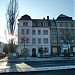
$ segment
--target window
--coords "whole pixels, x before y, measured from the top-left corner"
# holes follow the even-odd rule
[[[48,26],[48,22],[44,22],[43,25],[43,26],[47,27],[45,26]]]
[[[26,34],[29,34],[29,29],[26,29]]]
[[[41,22],[37,22],[37,26],[41,26]]]
[[[49,52],[49,48],[47,47],[44,48],[44,53],[48,53]]]
[[[38,30],[38,35],[41,35],[41,30]]]
[[[34,31],[33,29],[32,34],[35,35],[35,30]]]
[[[21,38],[21,43],[24,43],[25,41],[25,39],[23,38]]]
[[[69,24],[65,23],[65,27],[68,27],[68,25]]]
[[[52,38],[51,42],[53,43],[51,44],[57,44],[57,38]]]
[[[64,26],[63,25],[63,23],[60,23],[60,27]]]
[[[34,44],[36,44],[36,39],[34,37],[32,40],[33,45]]]
[[[48,30],[43,30],[43,35],[48,35]]]
[[[24,34],[24,31],[26,30],[22,29],[21,30],[21,34]]]
[[[23,22],[23,26],[28,26],[28,22]]]
[[[51,32],[52,36],[53,34],[56,35],[57,34],[57,30],[56,29],[52,29]]]
[[[44,40],[43,38],[44,44],[48,44],[48,38],[44,38]]]
[[[53,47],[52,50],[53,53],[57,53],[57,48],[55,47]]]
[[[32,25],[33,26],[37,26],[37,22],[34,22],[33,20]]]
[[[29,38],[26,38],[26,43],[29,43]]]
[[[41,44],[41,38],[38,38],[38,44]]]
[[[51,23],[51,27],[55,27],[55,22],[53,20]],[[50,24],[50,23],[49,22],[49,24]]]
[[[71,27],[74,27],[74,25],[75,24],[71,23]]]

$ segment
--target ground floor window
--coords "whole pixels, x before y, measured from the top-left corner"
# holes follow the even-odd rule
[[[73,52],[75,52],[75,47],[73,47]]]
[[[44,53],[48,53],[49,52],[49,48],[47,47],[44,48]]]
[[[53,53],[57,53],[57,47],[53,47],[52,50]]]

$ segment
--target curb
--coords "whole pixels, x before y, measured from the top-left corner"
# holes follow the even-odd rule
[[[5,61],[12,62],[36,62],[40,61],[38,62],[47,61],[64,61],[75,60],[75,59],[38,59],[40,60],[34,59],[35,60],[31,59],[25,59],[27,60],[23,59],[17,59],[15,60],[7,60]]]
[[[0,62],[13,62],[11,63],[18,62],[40,62],[44,61],[42,62],[47,61],[64,61],[75,60],[75,59],[57,59],[53,60],[55,59],[49,60],[46,59],[45,61],[45,59],[39,60],[34,59],[36,60],[30,60],[26,59],[28,60],[21,59],[17,59],[15,60],[0,60]]]
[[[4,69],[0,69],[0,73],[4,73],[17,72],[32,72],[45,71],[53,71],[62,70],[66,70],[67,68],[67,70],[71,69],[75,69],[75,65],[71,65],[69,66],[61,66],[49,67],[42,67],[30,68],[10,68]]]

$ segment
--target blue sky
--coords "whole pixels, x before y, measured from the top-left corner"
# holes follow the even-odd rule
[[[46,19],[46,16],[50,16],[51,19],[54,18],[56,19],[58,15],[63,14],[64,14],[68,16],[72,16],[73,18],[74,19],[75,19],[74,16],[74,6],[75,8],[74,4],[74,0],[18,0],[19,10],[19,14],[18,19],[23,15],[27,14],[31,16],[32,19],[39,18],[44,18],[45,17]],[[3,38],[0,38],[1,40],[2,41],[5,41],[3,40],[2,39],[4,38],[4,30],[5,32],[6,26],[6,9],[10,0],[0,0],[0,29],[1,27],[0,32],[0,37],[2,37],[3,37]]]
[[[18,0],[19,2],[19,7],[20,13],[19,11],[20,15],[27,14],[28,14],[33,18],[42,18],[47,16],[48,15],[51,17],[49,18],[54,18],[52,17],[56,18],[60,13],[61,15],[61,13],[66,15],[71,16],[74,18],[74,0]]]

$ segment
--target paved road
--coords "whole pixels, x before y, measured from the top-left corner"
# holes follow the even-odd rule
[[[70,69],[72,70],[63,70],[51,71],[45,71],[41,72],[43,71],[39,72],[27,72],[15,73],[5,73],[0,75],[75,75],[75,69]]]
[[[33,62],[34,61],[30,62],[24,62],[27,64],[33,67],[45,67],[56,66],[60,66],[71,65],[75,65],[75,60],[60,60],[56,61],[46,61],[42,62],[44,61],[36,62],[37,61]]]
[[[0,69],[3,68],[25,68],[38,67],[47,67],[54,66],[67,65],[75,65],[75,60],[60,60],[56,61],[42,61],[36,62],[38,61],[33,62],[35,61],[32,61],[28,62],[30,61],[22,62],[23,61],[19,62],[18,61],[16,62],[11,63],[9,62],[0,62]],[[10,73],[0,74],[3,75],[75,75],[75,69],[72,69],[68,70],[63,70],[49,71],[42,71],[38,72],[40,71],[34,72],[28,72],[14,73]]]
[[[0,69],[3,68],[9,68],[9,67],[13,68],[17,67],[18,68],[25,68],[38,67],[47,67],[56,66],[60,66],[71,65],[75,65],[75,60],[60,60],[56,61],[38,61],[40,62],[34,61],[30,61],[30,62],[28,61],[24,62],[19,62],[21,61],[17,62],[19,61],[15,62],[11,63],[13,62],[9,63],[11,62],[0,62]]]

